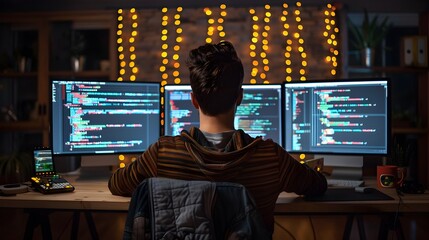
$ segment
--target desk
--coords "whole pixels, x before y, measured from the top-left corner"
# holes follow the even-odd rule
[[[24,239],[32,239],[33,231],[36,226],[41,225],[42,233],[44,239],[52,239],[49,218],[49,214],[53,211],[57,210],[66,211],[73,211],[73,222],[71,234],[71,239],[77,239],[78,226],[81,212],[85,215],[91,235],[93,239],[98,239],[98,234],[95,227],[91,212],[95,211],[118,212],[127,212],[130,201],[130,197],[115,196],[111,194],[107,186],[107,180],[90,180],[82,181],[76,180],[76,177],[64,177],[71,182],[76,188],[75,192],[56,194],[49,194],[45,195],[31,190],[26,193],[18,194],[15,196],[0,196],[0,207],[15,208],[25,209],[29,214]]]
[[[79,181],[72,177],[66,177],[76,188],[75,192],[70,193],[46,195],[31,191],[30,192],[8,197],[0,196],[0,207],[30,209],[89,211],[113,211],[126,212],[128,209],[130,198],[117,196],[113,196],[108,189],[106,180],[99,180]],[[373,214],[382,215],[395,214],[398,208],[399,199],[394,189],[383,189],[383,192],[394,198],[396,200],[382,201],[368,201],[314,202],[305,201],[302,197],[289,193],[280,193],[275,210],[275,215],[291,215],[295,214],[304,215],[317,214],[336,215],[340,214],[354,216],[361,214]],[[422,213],[429,214],[429,193],[415,195],[407,194],[402,197],[403,202],[398,209],[401,214],[412,213]],[[375,186],[375,181],[366,180],[367,186]]]

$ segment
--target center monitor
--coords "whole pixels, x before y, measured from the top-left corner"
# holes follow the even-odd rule
[[[349,168],[349,167],[362,168],[362,155],[374,155],[385,156],[389,155],[390,139],[390,85],[388,79],[344,79],[342,80],[330,80],[310,81],[288,82],[284,83],[285,93],[285,149],[292,153],[304,153],[330,155],[343,155],[335,159],[331,157],[325,157],[325,165]],[[360,161],[351,160],[346,155],[359,157]]]
[[[243,98],[242,102],[237,108],[235,118],[235,129],[242,129],[247,133],[253,137],[261,136],[265,139],[270,139],[282,145],[282,114],[281,107],[282,103],[281,98],[282,93],[281,84],[253,84],[251,85],[243,85]],[[192,126],[199,127],[199,114],[197,109],[192,105],[190,97],[191,89],[191,85],[165,85],[165,135],[179,135],[182,130],[188,129]]]
[[[156,141],[160,135],[160,84],[152,82],[108,81],[87,80],[51,80],[51,139],[53,155],[90,155],[132,153],[140,153],[146,150],[150,144]]]

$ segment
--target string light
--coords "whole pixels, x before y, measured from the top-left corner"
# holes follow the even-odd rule
[[[135,42],[135,38],[138,34],[137,30],[138,24],[138,16],[136,11],[135,8],[133,8],[129,10],[132,15],[131,14],[131,18],[133,21],[131,26],[132,28],[131,37],[129,38],[129,42],[130,46],[129,49],[130,55],[130,59],[129,66],[131,71],[130,80],[131,81],[135,81],[136,79],[136,75],[138,72],[138,68],[139,67],[135,66],[136,56],[137,56],[134,52],[135,48],[134,44]]]
[[[288,8],[289,8],[288,4],[285,3],[281,6],[283,6],[283,8],[281,20],[283,24],[283,30],[282,34],[286,39],[286,44],[284,56],[285,56],[285,71],[286,75],[285,80],[289,82],[292,81],[292,75],[291,77],[292,71],[291,65],[292,63],[291,59],[292,53],[292,44],[293,42],[291,38],[289,38],[289,32],[290,26],[287,22],[288,18]]]
[[[227,7],[226,4],[221,4],[220,7],[220,17],[218,19],[218,34],[220,39],[222,39],[226,37],[226,33],[225,33],[223,25],[224,21],[224,19],[227,15],[226,8]]]
[[[339,54],[338,47],[338,41],[337,41],[339,33],[339,28],[337,27],[335,18],[336,14],[336,8],[332,4],[328,4],[327,3],[325,11],[324,9],[325,22],[324,20],[325,26],[325,30],[323,33],[323,38],[324,36],[329,47],[329,52],[327,56],[325,57],[325,61],[333,67],[330,69],[330,73],[333,77],[337,74],[337,70],[338,64],[337,57]]]
[[[251,43],[249,47],[250,48],[249,55],[252,60],[251,76],[250,83],[252,84],[256,84],[256,77],[258,73],[258,67],[259,63],[256,57],[256,44],[258,43],[259,39],[259,34],[258,32],[260,28],[258,24],[258,20],[259,18],[257,17],[255,9],[253,9],[253,8],[249,10],[250,15],[251,13],[253,23],[252,26],[252,34]]]
[[[168,8],[162,8],[161,37],[162,44],[161,45],[161,65],[159,69],[161,76],[161,92],[165,91],[164,90],[164,86],[168,83],[170,76],[174,77],[173,81],[176,85],[181,83],[180,72],[180,63],[179,61],[180,57],[181,43],[183,40],[182,33],[183,35],[183,29],[181,26],[181,15],[183,8],[179,6],[173,16],[168,16]],[[169,25],[171,19],[175,28],[169,30]],[[171,41],[172,38],[174,42],[172,44]],[[173,46],[170,48],[170,43]]]
[[[306,55],[303,43],[304,43],[304,39],[302,38],[302,34],[299,33],[303,32],[303,28],[304,28],[301,22],[301,16],[300,18],[302,4],[299,1],[295,3],[297,8],[294,12],[295,16],[295,20],[297,24],[297,32],[294,33],[294,38],[297,39],[298,45],[298,50],[299,54],[301,57],[301,66],[299,70],[300,76],[300,80],[305,82],[306,78],[306,72],[305,67],[307,66]]]
[[[161,46],[162,49],[161,54],[161,59],[162,59],[160,68],[159,68],[161,75],[161,91],[167,83],[169,75],[168,76],[167,69],[167,64],[169,63],[168,58],[168,53],[169,45],[167,41],[168,39],[168,28],[167,30],[169,18],[168,15],[168,8],[163,7],[161,11],[162,12],[161,33],[161,39],[162,43]]]
[[[264,7],[264,12],[262,18],[258,17],[255,9],[250,9],[249,12],[251,14],[252,24],[252,32],[251,43],[249,46],[249,55],[251,59],[252,66],[251,71],[251,75],[250,84],[257,84],[257,78],[261,79],[262,83],[269,83],[267,76],[270,69],[269,64],[270,62],[268,58],[269,42],[269,33],[271,29],[270,24],[271,17],[272,15],[270,11],[271,6],[267,4]],[[262,25],[258,24],[262,21]]]
[[[267,73],[269,70],[269,61],[267,57],[267,53],[269,44],[268,36],[269,38],[270,25],[271,11],[270,13],[271,6],[267,4],[263,7],[265,8],[264,21],[264,26],[262,34],[262,39],[261,43],[262,43],[261,49],[261,53],[260,55],[262,59],[263,67],[260,76],[261,80],[262,79],[263,83],[267,84],[270,82],[267,78]]]
[[[204,8],[204,12],[207,17],[207,24],[208,22],[207,32],[206,43],[212,43],[213,41],[213,35],[215,30],[214,23],[215,22],[213,18],[211,17],[212,13],[213,12],[209,9],[211,8]]]
[[[174,53],[172,57],[173,59],[173,66],[174,70],[173,71],[174,83],[176,84],[180,84],[181,82],[180,73],[179,69],[180,65],[179,61],[180,55],[179,57],[180,44],[183,40],[181,35],[182,35],[181,21],[181,13],[183,9],[182,7],[177,7],[176,10],[175,19],[174,26],[175,24],[176,36],[176,41],[175,45],[173,49]]]
[[[119,77],[118,75],[117,81],[123,81],[123,76],[125,73],[125,68],[126,63],[122,60],[124,60],[124,56],[123,37],[123,26],[124,28],[123,20],[124,16],[123,15],[123,9],[118,9],[117,14],[118,12],[118,18],[117,16],[118,23],[117,28],[117,32],[118,56],[120,64],[119,73]],[[125,64],[121,64],[124,62]]]
[[[207,30],[206,43],[212,43],[214,40],[215,31],[217,31],[219,39],[219,41],[223,41],[223,40],[226,36],[225,27],[224,29],[225,18],[227,15],[227,10],[226,12],[227,7],[226,4],[221,4],[219,7],[219,15],[216,21],[214,17],[213,16],[213,11],[209,8],[207,7],[203,9],[204,12],[207,18]]]

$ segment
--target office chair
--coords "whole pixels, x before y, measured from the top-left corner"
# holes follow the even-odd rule
[[[247,191],[245,187],[239,184],[223,182],[195,181],[190,181],[161,178],[149,178],[142,182],[133,193],[125,226],[123,238],[128,239],[259,239],[271,239],[271,235],[267,231],[257,211],[254,201]]]

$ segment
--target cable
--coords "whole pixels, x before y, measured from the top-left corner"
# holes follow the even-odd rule
[[[284,227],[281,225],[276,221],[274,221],[275,224],[285,232],[294,240],[296,240],[296,239],[292,233]]]
[[[403,203],[403,199],[402,198],[403,194],[398,188],[396,189],[397,195],[399,199],[397,207],[395,214],[394,220],[392,226],[393,230],[396,231],[396,225],[398,221],[399,216],[399,212],[401,204]]]
[[[313,239],[316,240],[316,234],[314,224],[312,220],[311,216],[308,216],[310,223],[310,224],[312,231],[313,235]]]

